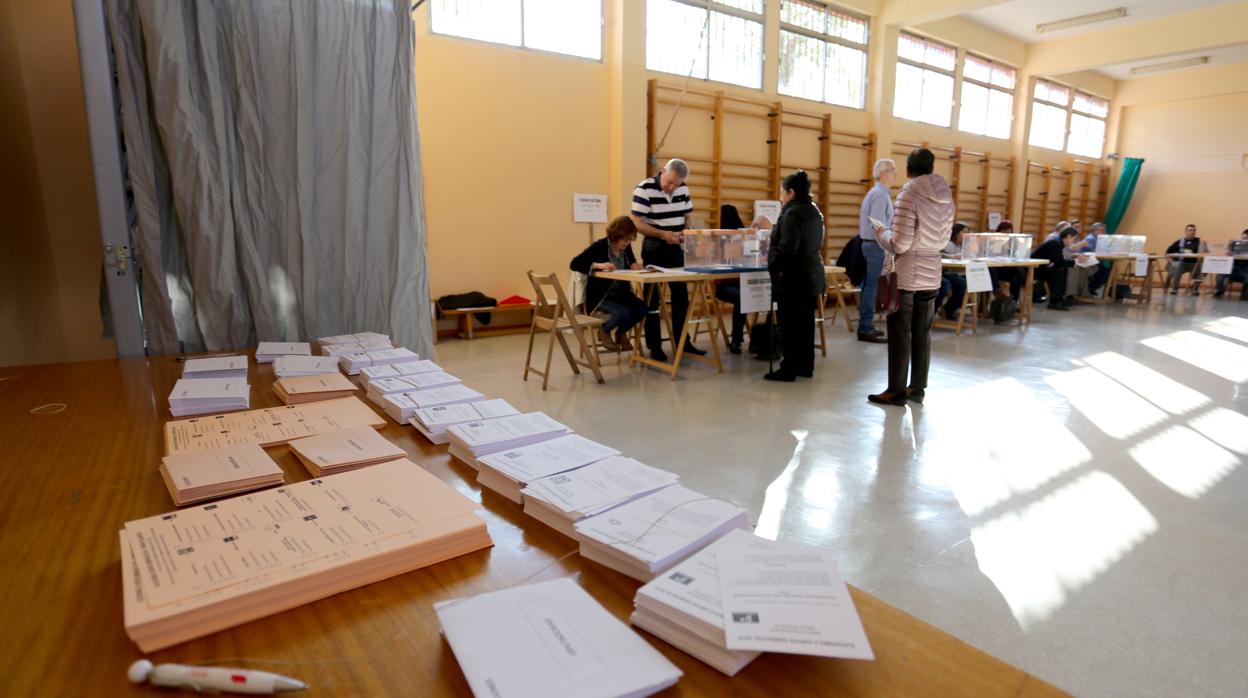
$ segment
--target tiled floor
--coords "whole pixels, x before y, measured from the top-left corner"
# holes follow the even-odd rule
[[[867,404],[865,395],[883,388],[886,347],[858,343],[841,327],[831,328],[829,356],[817,360],[815,378],[784,385],[760,380],[766,364],[729,356],[723,376],[691,363],[674,383],[652,370],[610,366],[604,386],[557,365],[549,391],[541,392],[539,379],[521,382],[525,336],[441,343],[435,359],[474,387],[526,409],[539,409],[643,462],[677,472],[688,486],[747,506],[761,535],[835,549],[845,579],[1001,658],[1082,696],[1243,696],[1248,687],[1248,467],[1248,302],[1181,296],[1144,307],[1083,306],[1063,315],[1038,308],[1035,325],[1025,330],[987,326],[976,337],[935,330],[932,380],[925,406],[883,408]]]

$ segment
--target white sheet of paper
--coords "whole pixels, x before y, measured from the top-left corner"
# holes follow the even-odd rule
[[[765,216],[774,224],[778,220],[780,212],[782,208],[782,202],[775,200],[754,200],[754,217]]]
[[[727,649],[752,650],[855,659],[875,659],[847,587],[840,576],[832,552],[821,548],[786,546],[770,551],[742,545],[718,550],[716,558]]]
[[[473,402],[437,406],[417,410],[412,419],[417,421],[426,426],[441,426],[516,415],[520,413],[503,399],[493,399]]]
[[[607,210],[607,194],[573,193],[573,212],[574,222],[583,223],[608,223]]]
[[[1135,254],[1134,276],[1141,277],[1145,277],[1148,275],[1149,261],[1148,256],[1144,254]]]
[[[990,212],[988,215],[988,231],[996,231],[1003,218],[1001,212]]]
[[[519,482],[527,482],[584,466],[609,457],[619,455],[619,451],[576,434],[575,433],[530,445],[503,451],[482,457],[480,462]]]
[[[990,292],[992,289],[991,277],[988,268],[987,263],[983,261],[971,261],[966,264],[967,291],[973,293],[986,292]]]
[[[471,448],[483,445],[513,440],[544,433],[566,433],[569,429],[539,411],[515,416],[480,422],[474,422],[452,426],[449,430]]]
[[[740,276],[740,313],[768,312],[771,307],[771,280],[768,272],[743,272]]]
[[[1230,256],[1208,256],[1203,259],[1201,270],[1202,274],[1231,274],[1233,267],[1234,258]]]
[[[883,222],[870,216],[866,216],[871,225],[878,229],[886,229],[887,227]]]
[[[678,482],[678,476],[646,465],[628,457],[616,456],[604,459],[574,471],[553,475],[529,482],[524,491],[525,497],[532,494],[566,512],[596,513],[599,509],[644,493]]]

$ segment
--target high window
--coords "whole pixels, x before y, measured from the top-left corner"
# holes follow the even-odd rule
[[[599,60],[602,56],[603,15],[602,0],[432,0],[430,14],[431,30],[436,33]]]
[[[782,0],[779,63],[779,93],[854,108],[863,108],[865,103],[868,30],[868,20],[812,0]]]
[[[1071,91],[1068,87],[1045,80],[1037,80],[1033,95],[1033,104],[1029,140],[1030,145],[1061,151],[1065,148],[1068,109],[1071,101]]]
[[[893,113],[895,117],[947,127],[951,123],[957,50],[952,47],[908,33],[902,33],[899,38],[895,93]]]
[[[1014,90],[1016,83],[1016,71],[1013,67],[968,53],[963,63],[962,84],[958,126],[960,131],[1004,139],[1010,138],[1013,115]]]
[[[1070,118],[1069,137],[1067,147],[1068,153],[1099,159],[1103,154],[1107,118],[1109,109],[1109,101],[1081,92],[1075,92]]]
[[[647,69],[728,83],[757,89],[762,87],[764,0],[647,0],[646,59]]]

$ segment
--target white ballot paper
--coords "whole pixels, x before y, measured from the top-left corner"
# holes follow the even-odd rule
[[[990,292],[992,289],[991,277],[988,268],[987,263],[983,261],[970,261],[966,263],[966,268],[967,291],[973,293]]]
[[[1134,272],[1134,276],[1141,277],[1145,277],[1148,275],[1149,263],[1149,257],[1145,254],[1135,254]]]
[[[591,515],[639,496],[678,483],[678,475],[648,466],[630,458],[617,456],[602,460],[575,471],[554,475],[529,482],[523,492],[526,497],[535,497],[553,505],[562,511]]]
[[[619,451],[576,434],[570,434],[541,442],[484,456],[478,460],[478,464],[495,469],[511,479],[526,482],[581,467],[608,457],[620,455]]]
[[[1203,259],[1200,271],[1204,274],[1228,274],[1232,273],[1234,258],[1230,256],[1208,256]]]
[[[443,632],[475,697],[482,698],[607,698],[651,695],[676,683],[682,674],[679,669],[602,607],[576,583],[565,578],[434,604]]]
[[[857,659],[875,659],[846,585],[841,578],[832,552],[818,548],[789,546],[766,550],[744,545],[718,549],[716,558],[727,648]]]

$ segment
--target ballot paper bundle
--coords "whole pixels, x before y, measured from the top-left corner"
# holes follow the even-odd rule
[[[366,395],[376,404],[381,405],[383,397],[388,394],[423,390],[449,386],[462,383],[462,380],[446,372],[439,371],[435,372],[373,379],[367,384]]]
[[[417,410],[439,406],[478,401],[485,399],[482,394],[461,384],[454,384],[441,388],[388,394],[382,397],[379,404],[389,417],[401,424],[407,423],[413,416]]]
[[[286,355],[288,356],[277,356],[273,361],[274,374],[280,378],[331,373],[338,373],[340,369],[336,357]]]
[[[383,344],[386,346],[392,346],[390,337],[388,335],[372,332],[361,332],[363,333],[336,335],[332,336],[322,337],[317,340],[317,346],[324,352],[325,348],[335,345],[340,345],[358,343],[364,343]],[[380,346],[375,348],[384,348]]]
[[[541,478],[577,469],[608,457],[619,455],[619,451],[576,434],[569,434],[525,446],[500,451],[479,458],[476,463],[478,484],[495,491],[518,504],[522,503],[521,491],[526,483]]]
[[[447,429],[450,447],[449,452],[453,457],[475,468],[477,459],[489,454],[535,443],[571,433],[570,429],[540,412],[533,412],[513,416],[454,425]]]
[[[341,368],[349,375],[357,375],[364,367],[387,365],[415,361],[421,357],[405,347],[392,348],[369,350],[342,354],[338,356]]]
[[[733,529],[748,527],[748,512],[737,505],[690,490],[680,485],[673,485],[599,515],[578,522],[573,526],[580,544],[580,555],[645,583]]]
[[[258,444],[241,444],[208,450],[164,456],[159,471],[174,502],[178,506],[283,483],[284,472]]]
[[[178,417],[216,412],[245,409],[249,407],[250,388],[245,377],[219,378],[178,379],[169,396],[169,406],[171,414]]]
[[[321,354],[325,356],[340,357],[348,354],[373,351],[380,351],[393,348],[393,346],[388,339],[381,339],[330,345],[323,345],[321,348]]]
[[[425,373],[442,372],[442,368],[431,360],[426,359],[393,364],[366,367],[361,369],[359,376],[362,384],[366,387],[374,378],[386,378]]]
[[[474,513],[477,505],[411,461],[405,459],[239,496],[206,505],[126,523],[120,534],[125,631],[143,652],[151,652],[490,546],[491,542],[483,520]]]
[[[304,342],[259,342],[255,353],[256,363],[270,363],[280,356],[311,356],[311,344]]]
[[[847,588],[841,579],[829,550],[775,543],[742,530],[734,530],[638,589],[631,618],[632,623],[731,677],[764,651],[858,659],[873,659],[873,654]]]
[[[281,378],[274,383],[273,390],[284,404],[300,404],[308,402],[346,397],[353,395],[357,388],[351,380],[339,373],[333,373]]]
[[[356,426],[365,425],[379,429],[385,426],[385,421],[356,396],[303,404],[257,409],[243,412],[167,421],[164,427],[165,454],[214,449],[233,444],[255,443],[265,447],[279,445],[294,439]]]
[[[564,578],[435,604],[435,610],[444,635],[475,697],[514,696],[553,698],[617,698],[650,696],[675,684],[682,675],[680,670],[613,616],[572,580]]]
[[[415,409],[407,421],[433,444],[445,444],[450,440],[446,430],[452,425],[518,415],[519,411],[502,399],[490,399]]]
[[[294,440],[290,442],[290,448],[313,476],[319,477],[403,458],[407,455],[405,451],[370,427],[362,426]]]
[[[575,537],[574,524],[582,519],[602,513],[679,482],[678,475],[651,467],[627,457],[613,456],[575,470],[529,481],[522,491],[524,512],[569,537]]]
[[[185,360],[183,367],[182,378],[187,379],[230,378],[247,379],[248,362],[246,356],[221,356],[217,357],[195,358]]]

